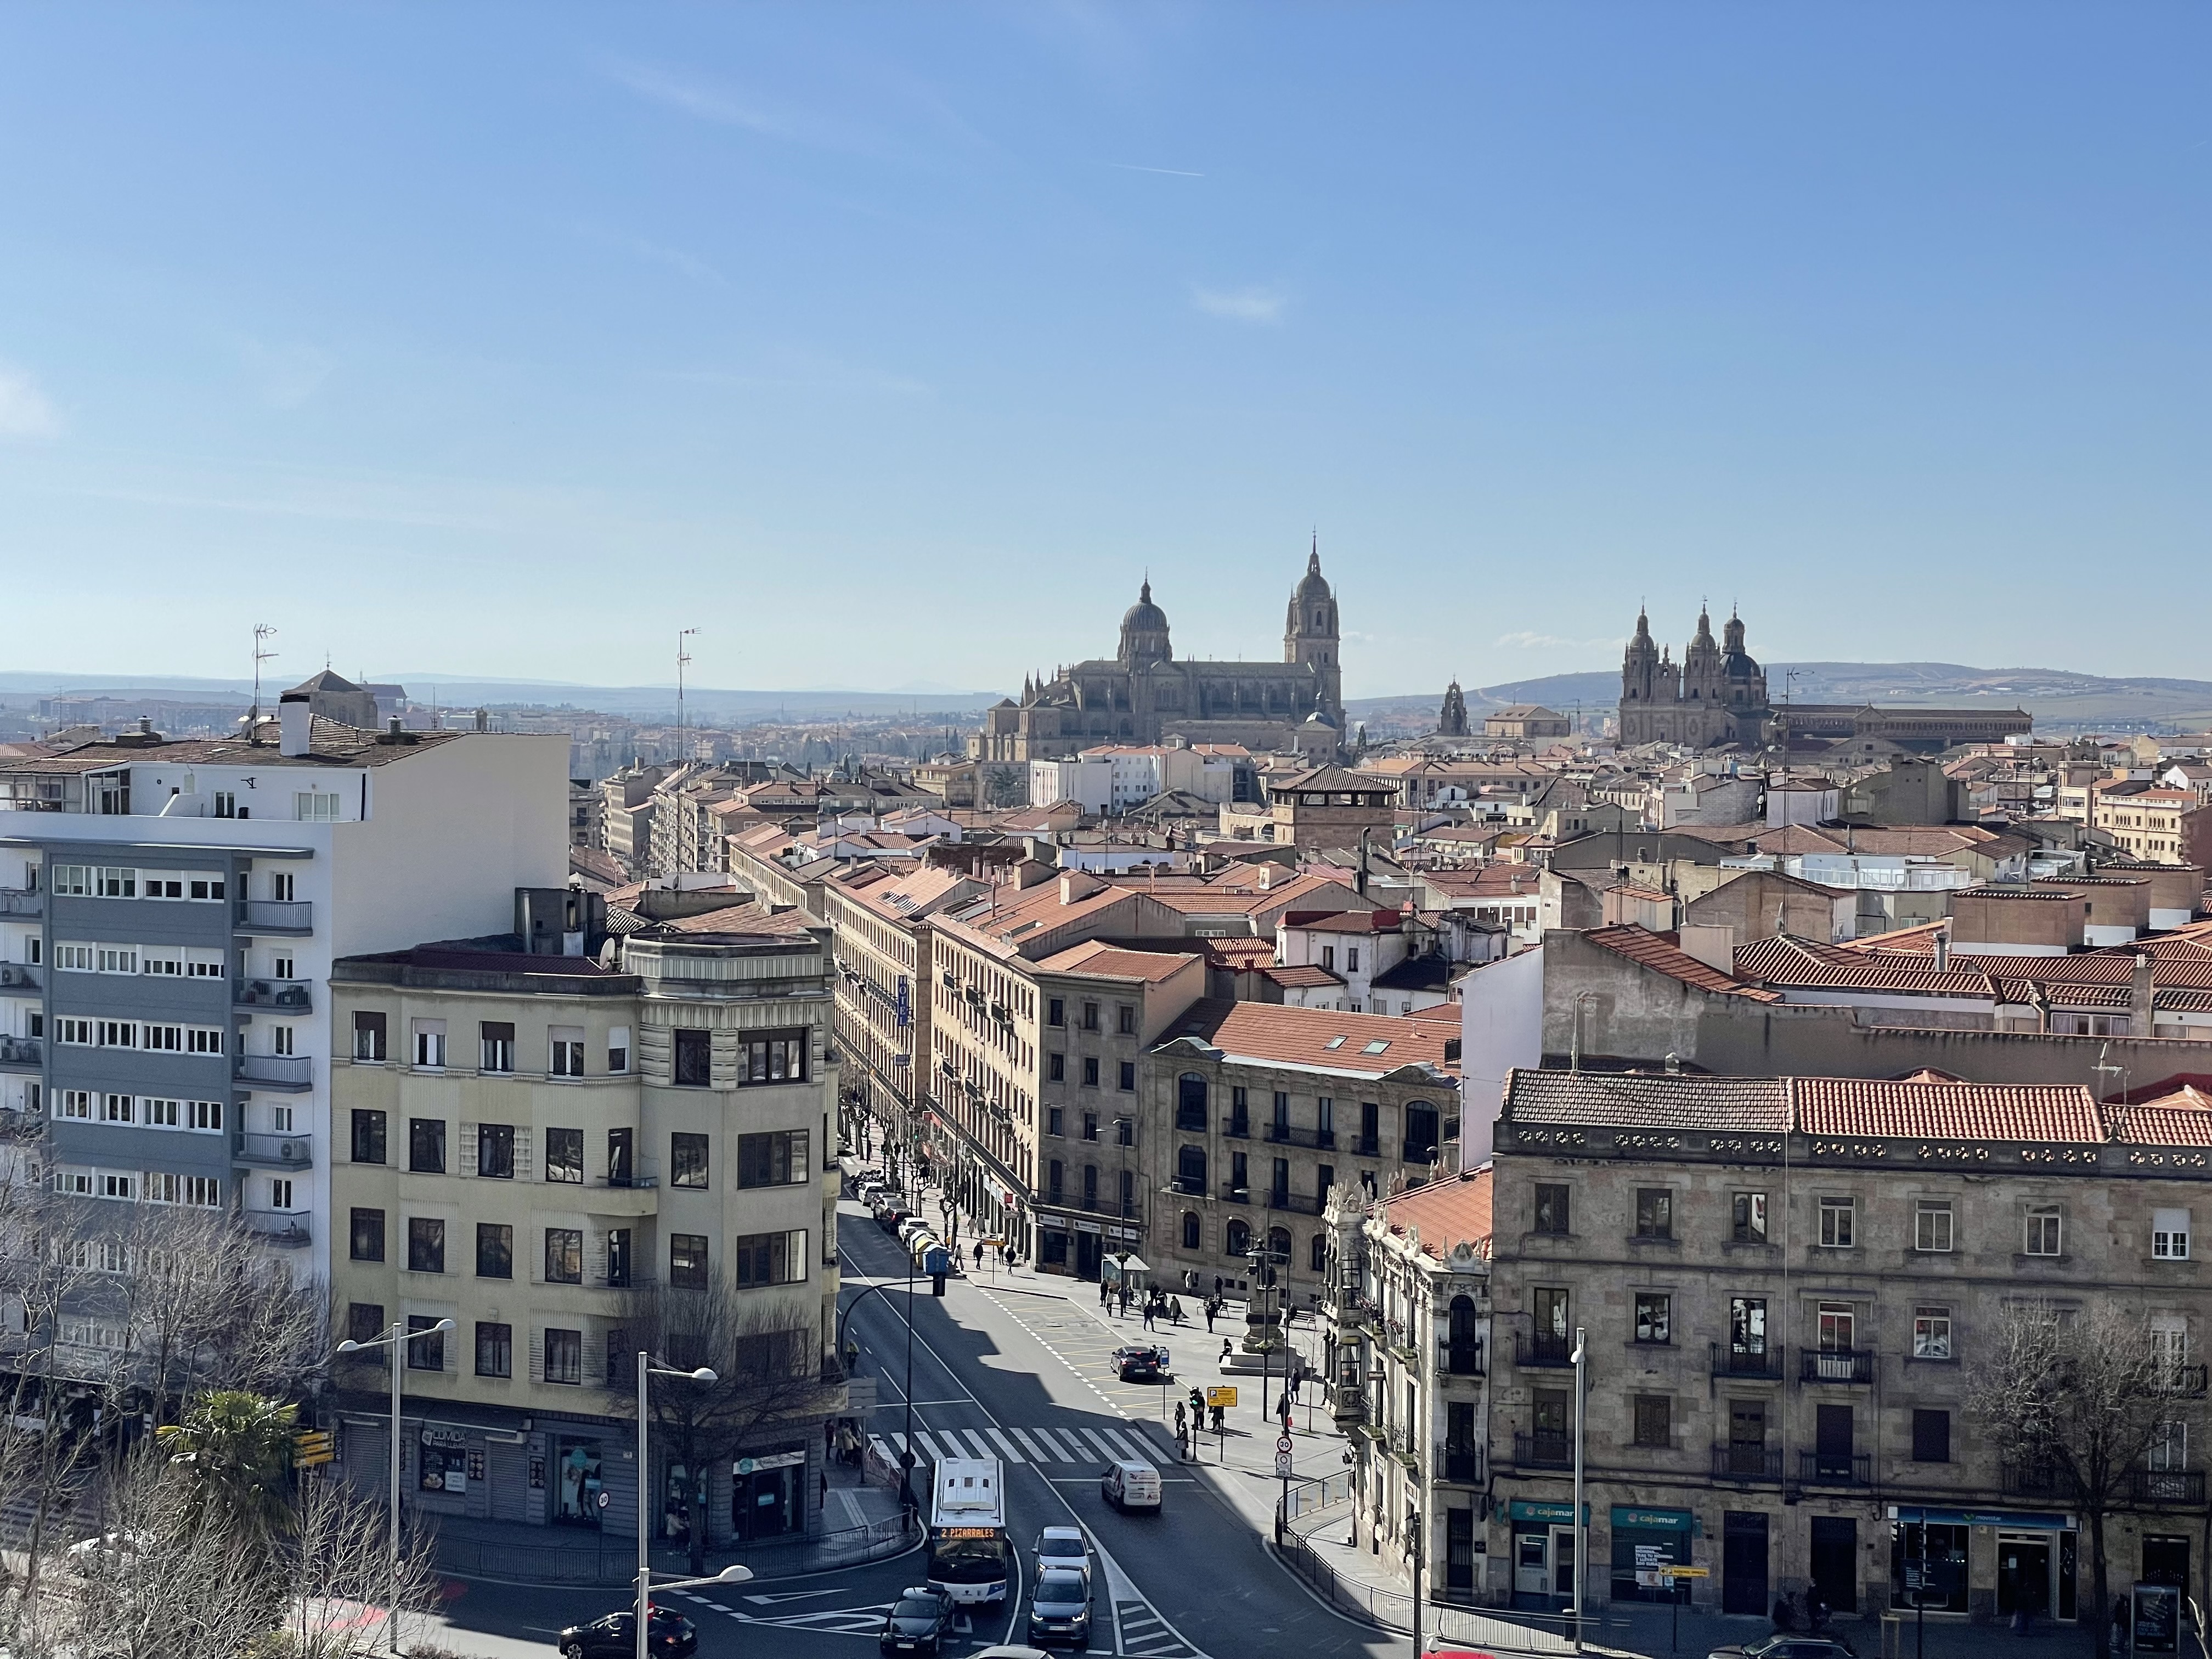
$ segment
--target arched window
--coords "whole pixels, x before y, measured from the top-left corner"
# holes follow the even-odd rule
[[[1270,1230],[1267,1238],[1267,1249],[1271,1255],[1280,1259],[1281,1265],[1287,1266],[1291,1261],[1291,1237],[1287,1228],[1278,1226]]]
[[[1194,1212],[1184,1212],[1182,1217],[1182,1248],[1187,1251],[1196,1252],[1200,1247],[1201,1238],[1200,1217]]]
[[[1233,1218],[1228,1222],[1225,1231],[1224,1254],[1234,1258],[1242,1258],[1250,1252],[1251,1231],[1249,1224],[1241,1218]]]
[[[1481,1369],[1475,1304],[1470,1297],[1463,1294],[1454,1297],[1449,1309],[1448,1334],[1449,1370],[1455,1375],[1479,1374]]]
[[[1177,1085],[1177,1127],[1180,1130],[1202,1133],[1207,1128],[1208,1089],[1206,1079],[1200,1074],[1186,1073],[1179,1077]]]
[[[1177,1157],[1177,1187],[1182,1193],[1204,1196],[1206,1189],[1206,1154],[1204,1148],[1192,1146],[1180,1147]]]
[[[1327,1235],[1316,1232],[1310,1240],[1310,1270],[1317,1274],[1325,1273],[1327,1266],[1328,1245]]]

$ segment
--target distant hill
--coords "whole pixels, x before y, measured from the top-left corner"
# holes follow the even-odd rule
[[[2046,668],[1987,669],[1941,662],[1893,663],[1807,662],[1767,664],[1771,696],[1779,703],[1785,693],[1802,702],[2021,708],[2033,716],[2039,731],[2075,732],[2102,729],[2199,731],[2212,728],[2212,681],[2147,678],[2111,678]],[[1554,675],[1489,686],[1468,692],[1470,714],[1479,719],[1481,708],[1517,702],[1539,702],[1564,713],[1607,714],[1618,708],[1619,671]],[[1435,725],[1442,688],[1428,695],[1347,700],[1350,717],[1382,725]]]

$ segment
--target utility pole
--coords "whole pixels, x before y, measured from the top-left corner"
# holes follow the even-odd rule
[[[260,713],[261,673],[263,662],[274,659],[278,653],[264,647],[264,641],[278,631],[272,624],[258,623],[253,627],[253,694],[247,732],[247,742],[252,742],[257,733]]]
[[[1575,1555],[1571,1607],[1574,1650],[1578,1654],[1583,1650],[1583,1611],[1584,1603],[1588,1552],[1584,1488],[1584,1432],[1586,1339],[1583,1327],[1576,1328],[1571,1358],[1575,1378],[1573,1492]]]

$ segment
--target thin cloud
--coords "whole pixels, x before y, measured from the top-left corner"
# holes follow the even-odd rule
[[[816,118],[800,112],[775,108],[723,88],[681,76],[652,66],[630,63],[614,63],[607,70],[619,84],[641,97],[702,122],[738,130],[781,142],[850,155],[879,155],[884,148],[860,131]]]
[[[58,434],[62,424],[58,413],[29,373],[0,363],[0,438],[36,439]]]
[[[1194,286],[1191,301],[1196,308],[1206,314],[1249,324],[1273,325],[1282,322],[1288,305],[1287,296],[1275,290],[1254,286],[1229,291]]]
[[[1164,167],[1108,161],[1099,164],[1112,168],[1179,178],[1202,179],[1207,176],[1202,173]]]

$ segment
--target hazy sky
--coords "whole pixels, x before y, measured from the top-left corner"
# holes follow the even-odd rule
[[[557,6],[15,6],[0,13],[0,538],[8,669],[242,675],[253,622],[276,623],[283,677],[319,666],[642,683],[671,679],[675,629],[696,623],[695,678],[718,686],[985,687],[1110,649],[1146,568],[1184,655],[1272,655],[1313,527],[1342,599],[1348,696],[1610,665],[1644,595],[1662,639],[1686,638],[1700,596],[1741,601],[1761,656],[1954,660],[2212,678],[2203,622],[2212,599],[2212,9],[2199,3],[1620,4]]]

